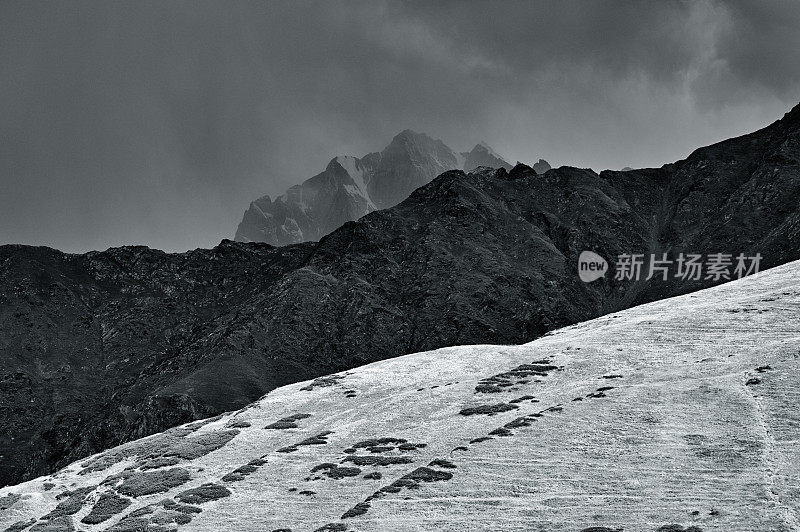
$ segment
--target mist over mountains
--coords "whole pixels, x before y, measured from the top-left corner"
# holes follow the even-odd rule
[[[589,285],[579,280],[575,265],[580,252],[589,248],[607,258],[626,253],[761,253],[762,269],[800,259],[800,104],[778,121],[758,131],[696,150],[688,158],[659,168],[600,173],[566,166],[541,173],[526,165],[446,171],[396,205],[347,222],[319,240],[276,247],[269,244],[225,241],[213,249],[174,254],[132,246],[82,254],[66,254],[46,247],[0,246],[0,399],[4,409],[0,424],[0,483],[11,484],[49,472],[97,451],[186,422],[242,407],[279,386],[410,353],[461,344],[515,344],[530,341],[554,329],[631,306],[711,286],[725,279],[617,280],[610,276]],[[336,190],[350,186],[371,210],[395,201],[401,187],[383,186],[393,178],[412,186],[431,169],[460,160],[442,144],[408,135],[378,157],[334,160],[320,179]],[[300,206],[304,191],[285,203]],[[492,155],[482,148],[475,159]]]
[[[317,240],[344,224],[376,210],[392,207],[407,197],[411,192],[445,171],[456,169],[470,171],[480,166],[510,170],[512,166],[484,143],[479,143],[469,152],[455,152],[441,141],[410,130],[405,130],[395,136],[385,150],[368,154],[363,157],[341,156],[333,158],[323,172],[291,188],[273,200],[266,195],[251,203],[236,231],[235,240],[243,242],[265,242],[275,245],[282,245]],[[541,174],[551,167],[541,158],[533,167]]]

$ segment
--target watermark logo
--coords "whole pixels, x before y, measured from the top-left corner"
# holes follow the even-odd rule
[[[649,280],[655,277],[666,282],[670,276],[675,279],[688,280],[706,280],[717,281],[737,279],[758,273],[761,260],[760,252],[750,256],[741,253],[737,254],[716,253],[705,255],[680,253],[677,258],[671,260],[665,252],[660,255],[652,254],[619,254],[615,264],[614,280],[627,281]],[[604,276],[609,267],[605,259],[592,251],[584,251],[579,255],[578,266],[579,277],[583,281],[589,283]]]
[[[601,256],[591,251],[582,251],[578,260],[578,271],[580,279],[584,282],[589,283],[603,277],[609,268],[606,260]]]

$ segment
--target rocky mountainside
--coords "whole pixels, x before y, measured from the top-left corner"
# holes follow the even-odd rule
[[[583,250],[592,250],[609,260],[622,254],[762,254],[761,269],[800,259],[800,105],[781,120],[757,132],[697,150],[685,160],[656,169],[600,173],[563,166],[540,175],[528,167],[447,171],[396,206],[347,223],[320,241],[277,248],[264,244],[225,242],[213,249],[174,255],[135,246],[77,255],[23,246],[0,246],[0,483],[10,484],[51,472],[82,456],[189,421],[241,407],[279,386],[406,354],[455,345],[526,342],[554,329],[628,307],[724,282],[725,278],[664,278],[616,279],[612,274],[588,284],[578,279],[577,260]]]
[[[0,489],[0,528],[18,531],[273,531],[487,531],[620,532],[790,531],[799,528],[800,500],[796,486],[800,465],[797,401],[800,377],[800,261],[722,286],[638,307],[559,330],[526,345],[455,347],[405,356],[279,388],[241,410],[186,425],[109,450],[22,485]]]
[[[280,245],[317,240],[349,221],[355,220],[372,211],[393,206],[407,197],[411,192],[445,171],[456,169],[472,170],[479,166],[510,169],[512,167],[484,143],[478,144],[471,152],[456,153],[441,141],[406,129],[397,135],[383,151],[369,154],[362,158],[348,156],[334,158],[323,172],[290,189],[274,200],[267,195],[252,202],[237,230],[234,240],[244,242],[263,242]],[[537,170],[543,173],[540,159]]]

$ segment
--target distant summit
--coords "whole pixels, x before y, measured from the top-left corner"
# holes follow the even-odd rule
[[[401,202],[414,191],[447,170],[462,169],[469,172],[480,166],[511,170],[512,166],[483,141],[467,152],[456,152],[441,141],[425,134],[406,129],[395,136],[385,149],[361,157],[341,156],[333,158],[324,171],[298,185],[292,187],[274,199],[264,196],[251,203],[237,229],[234,240],[244,242],[266,242],[276,246],[317,240],[349,221],[355,220],[373,211],[391,207]],[[541,159],[533,167],[537,173],[545,173],[551,166]]]
[[[485,166],[495,168],[504,168],[508,171],[513,167],[504,160],[489,146],[485,143],[481,142],[474,147],[471,151],[462,153],[464,160],[463,170],[468,172],[480,166]]]
[[[460,157],[440,140],[434,139],[423,133],[417,133],[410,130],[405,130],[394,137],[390,144],[380,153],[380,161],[369,181],[369,193],[377,208],[381,209],[393,206],[401,202],[415,189],[429,182],[438,175],[448,170],[459,168]]]
[[[291,187],[282,195],[273,200],[267,195],[252,202],[239,225],[235,237],[236,241],[253,242],[267,242],[274,245],[282,245],[318,239],[350,220],[354,220],[377,208],[368,195],[367,183],[374,173],[380,154],[371,154],[361,158],[342,156],[332,159],[324,171],[298,185]]]

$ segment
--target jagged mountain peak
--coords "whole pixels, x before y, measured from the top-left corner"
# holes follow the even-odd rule
[[[339,169],[344,170],[349,177],[353,179],[364,174],[365,166],[360,159],[354,156],[338,156],[331,159],[331,160],[325,170],[333,170],[335,171]]]
[[[348,221],[355,220],[375,210],[387,208],[397,204],[406,198],[417,188],[428,183],[435,177],[448,170],[463,169],[469,172],[480,166],[510,170],[511,166],[485,142],[480,142],[469,152],[456,153],[441,140],[411,129],[404,129],[395,135],[387,146],[379,152],[373,152],[359,158],[351,155],[333,157],[323,172],[288,190],[273,201],[266,195],[251,203],[236,231],[235,240],[247,242],[265,242],[275,245],[281,245],[318,239]]]
[[[469,151],[485,151],[490,153],[495,154],[495,152],[492,147],[488,145],[489,144],[484,141],[480,141]]]
[[[407,145],[411,143],[425,143],[429,142],[432,143],[438,140],[424,133],[417,132],[410,129],[404,129],[393,137],[390,142],[384,150],[389,149],[390,147]]]
[[[464,160],[463,169],[468,172],[482,166],[494,168],[503,168],[506,170],[511,170],[511,165],[504,160],[499,154],[485,142],[482,141],[477,144],[468,152],[463,152]]]
[[[408,128],[406,128],[394,136],[392,140],[400,140],[412,138],[431,138],[427,134],[418,132]]]
[[[328,165],[329,168],[332,165],[337,164],[345,168],[355,166],[359,164],[359,158],[349,155],[345,155],[332,158]]]
[[[441,140],[432,138],[426,134],[405,130],[393,138],[391,142],[381,153],[381,160],[369,182],[368,188],[371,199],[380,210],[398,204],[417,188],[430,182],[433,178],[446,171],[460,167],[461,158]]]
[[[423,133],[416,132],[410,129],[405,129],[393,137],[391,141],[381,153],[384,156],[399,152],[419,153],[424,154],[437,151],[449,152],[454,153],[443,141]]]

